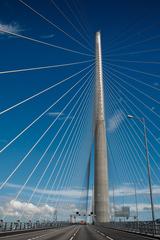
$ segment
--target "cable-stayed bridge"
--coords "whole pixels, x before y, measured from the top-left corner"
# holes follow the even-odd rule
[[[158,16],[157,11],[159,4],[151,10],[152,3],[143,11],[144,16],[138,15],[130,18],[122,7],[123,18],[117,22],[117,28],[113,25],[108,32],[105,20],[112,20],[114,12],[112,3],[108,2],[108,7],[113,10],[106,15],[106,2],[79,1],[67,0],[57,1],[53,0],[43,1],[19,0],[9,1],[2,0],[0,28],[1,54],[2,58],[0,73],[1,88],[0,93],[0,125],[1,129],[0,146],[1,175],[0,180],[0,238],[10,239],[112,239],[141,239],[160,236],[160,211],[159,188],[160,184],[159,145],[159,63],[159,30],[157,20]],[[146,18],[146,13],[151,14],[151,18]],[[125,21],[125,27],[121,22]],[[143,7],[139,6],[141,12]],[[130,8],[127,6],[128,13]]]

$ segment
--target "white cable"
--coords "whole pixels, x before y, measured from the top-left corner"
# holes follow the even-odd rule
[[[72,40],[77,43],[82,47],[90,51],[92,50],[90,49],[83,44],[81,42],[70,35],[58,26],[44,16],[30,6],[23,1],[21,0],[17,0],[20,2],[28,8],[39,16],[43,19],[48,23],[50,24],[61,32],[63,33]]]
[[[140,21],[144,20],[144,19],[138,19],[140,18],[137,19],[135,20],[139,20],[135,22],[137,23],[133,22],[132,24],[128,24],[124,29],[123,31],[121,30],[120,29],[120,33],[115,35],[117,36],[111,39],[111,43],[109,44],[109,48],[112,49],[116,47],[117,43],[119,44],[120,43],[129,40],[123,37],[123,38],[121,37],[125,34],[124,33],[126,34],[126,27],[127,29],[127,30],[131,30],[131,27],[135,26],[134,27],[138,24],[139,26]],[[141,30],[138,34],[138,35],[144,30],[146,30],[149,28],[147,26],[147,29],[146,28]],[[127,37],[128,35],[130,39],[130,36],[131,38],[130,31],[127,33]],[[145,14],[145,19],[146,21],[146,16]],[[137,35],[137,30],[136,33]],[[116,41],[116,46],[115,44]],[[132,37],[133,39],[133,36]]]
[[[124,123],[126,127],[126,129],[124,126],[123,129],[125,129],[121,131],[125,132],[124,136],[125,135],[126,142],[128,146],[130,149],[130,150],[129,152],[127,148],[126,150],[128,153],[129,155],[131,152],[130,158],[134,156],[134,159],[138,159],[137,158],[135,155],[135,153],[136,153],[140,161],[141,159],[141,158],[137,150],[137,149],[138,148],[145,160],[145,155],[143,151],[142,153],[142,149],[139,146],[134,136],[133,135],[133,133],[125,122]],[[134,146],[132,139],[131,141],[130,135],[132,136],[137,147],[136,149],[135,146],[135,145]],[[115,111],[115,104],[109,104],[112,105],[113,105]],[[142,164],[145,168],[143,161],[141,161]],[[123,142],[122,146],[125,146],[124,142]],[[143,175],[143,171],[141,171],[142,177]],[[124,141],[124,137],[123,139],[121,136],[122,141]],[[133,161],[133,163],[138,163],[135,161]],[[116,117],[116,119],[119,119],[119,117]],[[128,131],[128,133],[126,130],[127,127]],[[114,100],[114,96],[112,96],[113,98]],[[133,129],[132,125],[131,128]],[[128,134],[129,131],[130,134]],[[139,168],[140,170],[142,169],[140,168]],[[131,148],[129,147],[132,146]],[[137,171],[138,173],[138,168]],[[113,103],[113,101],[111,102]],[[118,120],[117,121],[118,123]]]
[[[73,151],[76,151],[73,149],[76,149],[77,143],[73,144],[71,144],[73,140],[74,139],[76,143],[78,141],[79,143],[78,138],[80,141],[80,134],[78,132],[80,132],[80,128],[82,131],[82,127],[80,127],[76,126],[76,130],[78,127],[78,129],[77,135],[75,130],[74,135],[76,134],[76,137],[72,136],[72,140],[70,142],[71,147],[72,145],[72,149],[69,151],[70,148],[69,145],[67,149],[67,150],[63,159],[67,159],[66,158],[68,154],[68,151],[69,153],[68,159],[70,159],[70,164],[74,158],[73,155]],[[63,182],[66,181],[66,176],[70,176],[69,171],[68,173],[68,169],[71,173],[71,166],[66,165],[68,166],[67,170],[66,171],[63,167],[63,171],[64,173],[65,171],[65,176],[63,178]],[[53,173],[54,170],[53,170],[44,188],[44,191],[47,190],[48,185],[52,177]],[[43,195],[42,193],[38,201],[38,206],[40,205]],[[81,101],[81,103],[85,104],[85,110],[87,106],[86,102],[87,104],[87,96],[85,101]],[[56,184],[56,189],[58,189],[58,186],[59,184],[60,186],[60,181],[61,181],[63,173],[61,174],[61,178],[59,182],[59,183],[57,186]],[[85,122],[84,120],[84,116],[83,119],[81,118],[81,125],[82,125],[82,120],[83,120],[83,125],[83,127]],[[54,183],[53,183],[50,191],[52,191],[54,186],[55,180]],[[78,119],[78,122],[80,118],[77,118],[76,122],[73,124],[75,125],[77,121]],[[78,113],[81,115],[81,111]],[[59,160],[61,157],[62,156],[59,156]],[[65,149],[65,145],[63,149],[63,150]],[[71,159],[71,155],[72,153],[72,157]],[[78,126],[80,124],[79,122]],[[68,143],[64,144],[66,145]],[[60,201],[58,200],[57,200],[58,202]],[[44,202],[47,203],[47,201]],[[71,133],[70,134],[71,136]],[[62,163],[61,164],[62,166]],[[66,166],[65,167],[66,169]]]
[[[108,63],[108,65],[114,66],[119,68],[124,69],[138,73],[144,74],[152,77],[159,78],[160,78],[160,75],[154,74],[153,74],[146,72],[130,68],[121,66],[116,64]],[[138,82],[147,86],[149,86],[149,87],[157,90],[160,91],[160,89],[157,88],[151,85],[136,79],[137,78],[132,78],[131,76],[131,79],[133,79]],[[114,69],[116,71],[123,75],[128,77],[129,75],[123,73],[119,71]]]
[[[126,170],[126,172],[130,171],[130,174],[130,175],[134,174],[136,180],[137,177],[138,182],[142,175],[143,175],[144,171],[141,171],[141,175],[142,174],[141,176],[139,172],[141,169],[139,165],[140,164],[136,165],[135,166],[136,161],[133,160],[136,160],[137,158],[135,155],[135,151],[132,150],[134,149],[136,150],[133,144],[131,138],[130,140],[130,135],[129,135],[128,134],[125,128],[124,129],[125,133],[126,131],[125,137],[126,139],[126,136],[129,136],[129,141],[130,141],[131,144],[128,144],[128,137],[127,139],[126,144],[127,142],[128,147],[130,150],[129,152],[127,148],[124,148],[125,144],[124,143],[124,138],[122,138],[120,132],[118,128],[118,134],[121,139],[122,139],[121,142],[122,144],[121,145],[123,149],[123,154],[124,154],[122,157],[123,161],[124,159],[125,161],[124,168],[125,170],[126,166],[128,166]],[[130,155],[130,160],[134,155],[134,159],[132,160],[132,164],[128,165],[128,161],[125,160],[125,152],[126,149],[127,151],[127,156]],[[146,167],[142,161],[142,163],[144,168],[146,169]],[[149,196],[147,195],[148,200],[149,200]],[[134,169],[133,166],[134,165],[136,169]],[[145,188],[145,184],[141,184],[144,186]],[[130,170],[132,169],[132,173]],[[139,159],[141,159],[140,156]],[[139,177],[137,175],[138,173]],[[116,143],[118,142],[117,140]],[[128,177],[130,178],[130,176]],[[132,133],[131,134],[132,136]],[[136,173],[135,171],[136,170]],[[145,177],[144,178],[145,180]]]
[[[140,178],[143,176],[145,179],[145,176],[142,175],[144,174],[144,173],[141,169],[139,165],[135,165],[136,161],[133,161],[138,158],[135,155],[136,152],[139,157],[139,159],[141,159],[138,152],[137,151],[134,145],[133,144],[132,139],[131,141],[130,136],[127,132],[125,128],[124,129],[125,133],[124,136],[126,140],[127,145],[130,150],[129,152],[127,148],[124,148],[125,144],[124,143],[124,138],[122,138],[120,132],[118,128],[118,136],[120,137],[121,141],[121,146],[123,150],[123,154],[122,159],[125,160],[125,150],[127,150],[127,156],[129,155],[132,160],[132,161],[133,165],[132,164],[131,164],[129,168],[128,161],[125,161],[124,167],[125,169],[125,166],[128,166],[126,170],[126,172],[130,170],[132,167],[132,172],[130,172],[132,176],[133,173],[135,177],[135,178],[139,179]],[[133,136],[132,132],[130,130],[127,125],[126,125],[130,132],[132,136]],[[144,168],[146,168],[146,167],[142,161],[141,162]],[[134,165],[136,169],[136,173],[135,173],[135,171],[133,167],[133,166]],[[139,178],[136,177],[138,177],[136,174],[137,173],[139,175]],[[141,175],[140,175],[139,171],[141,170]],[[128,142],[129,139],[130,145]],[[115,118],[118,119],[118,117]],[[128,136],[128,138],[125,137]],[[144,183],[143,186],[145,186]],[[133,157],[134,155],[134,159]]]
[[[133,131],[141,142],[143,145],[143,143],[138,134],[137,134],[132,126],[133,125],[130,125]],[[152,159],[154,164],[155,164],[158,169],[160,169],[156,162],[155,163],[155,159],[151,156],[153,155],[149,154],[151,158]],[[138,149],[141,151],[142,151],[136,141],[135,142],[136,144]],[[158,181],[159,181],[159,180],[155,172],[154,171],[154,175]],[[130,131],[130,129],[128,127],[127,125],[128,131]],[[144,157],[145,157],[144,153],[142,153]],[[139,127],[137,128],[141,131]],[[130,132],[131,134],[133,133],[131,132]],[[150,143],[150,141],[147,142]],[[132,111],[133,113],[133,110]]]
[[[39,206],[41,202],[43,195],[43,194],[42,192],[38,201],[37,206]],[[50,180],[48,180],[47,183],[46,183],[44,188],[43,191],[46,191]],[[31,197],[30,198],[28,201],[29,204],[30,202],[31,201],[33,196]],[[52,172],[49,178],[50,179],[51,179],[51,175],[53,175],[53,171],[54,171],[53,169]],[[86,100],[84,101],[81,101],[81,105],[83,103],[84,106],[84,102],[86,102]],[[36,189],[34,189],[34,192],[36,192]],[[83,96],[83,91],[81,95]],[[68,130],[67,130],[65,132],[66,134]],[[72,150],[71,152],[70,150],[70,156],[71,154]],[[53,190],[52,187],[50,191]],[[38,188],[38,185],[35,186]],[[58,189],[58,186],[55,188]],[[80,119],[78,118],[77,118],[78,120]],[[66,128],[68,129],[70,127]],[[73,145],[74,147],[76,146],[74,145]],[[73,162],[72,161],[72,160],[69,161]],[[47,203],[47,201],[44,202]],[[32,217],[33,219],[33,214]],[[70,157],[68,158],[70,159]],[[53,168],[55,169],[55,167]],[[73,137],[72,138],[73,140]],[[56,150],[57,152],[57,149]],[[60,157],[59,158],[60,160]]]
[[[52,159],[53,160],[55,155],[59,148],[59,147],[63,140],[67,132],[67,131],[66,129],[65,133],[61,139],[61,140],[56,149],[50,160],[45,169],[38,182],[29,200],[29,202],[32,198],[37,189],[43,178],[51,163],[52,163]],[[55,140],[55,138],[61,130],[67,120],[66,118],[62,125],[60,129],[58,131],[54,138]],[[75,97],[80,90],[80,88],[74,96]],[[48,146],[50,147],[54,140],[52,140],[51,144]],[[74,98],[73,97],[70,101],[70,102],[73,101]],[[66,108],[66,106],[70,105],[68,104],[65,106],[65,110]],[[82,88],[84,84],[83,84],[81,88]],[[71,115],[72,110],[70,113]],[[72,111],[74,109],[73,107]],[[47,150],[48,152],[48,147]],[[74,106],[75,108],[75,105]],[[68,127],[67,128],[68,130]]]
[[[121,85],[122,88],[126,90],[124,91],[126,91],[131,95],[139,102],[143,105],[148,109],[155,115],[159,118],[160,118],[160,116],[155,112],[147,105],[133,94],[129,91],[123,86]],[[160,128],[151,120],[144,114],[144,111],[143,114],[141,110],[141,114],[146,116],[146,119],[152,123],[152,125],[155,125],[153,126],[159,130],[160,130]],[[117,76],[117,75],[112,72],[111,74],[117,78],[118,79],[122,80],[123,79]],[[115,80],[117,82],[118,86],[120,84]],[[133,101],[132,104],[134,104]],[[140,109],[139,110],[140,112]]]
[[[138,36],[142,33],[148,30],[153,28],[154,26],[155,28],[155,24],[150,25],[148,28],[148,26],[142,29],[140,30],[142,31],[137,32],[136,30],[135,33],[133,35],[129,35],[128,38],[121,40],[123,41],[118,41],[118,44],[121,43],[125,42],[129,40],[131,37],[133,40],[133,36]],[[115,46],[111,48],[111,49],[115,48]]]
[[[83,36],[83,35],[72,22],[60,8],[55,2],[56,1],[51,0],[51,2],[56,8],[60,13],[71,25],[75,30],[81,37],[86,43],[90,45],[89,41]]]
[[[54,106],[64,97],[71,91],[73,87],[72,87],[67,91],[57,100],[51,105],[43,112],[36,118],[25,128],[15,137],[7,144],[0,150],[0,154],[1,153],[6,149],[13,143],[24,133],[32,126],[42,117]],[[0,115],[14,108],[19,105],[21,105],[23,101],[19,103],[1,112],[0,111]],[[63,82],[66,81],[72,77],[77,75],[81,72],[84,71],[84,69],[79,72],[64,80],[63,81]],[[92,63],[89,67],[85,68],[85,70],[92,66],[94,65]],[[56,86],[60,84],[61,83],[57,83]],[[53,88],[53,86],[52,86],[49,88]],[[62,81],[61,82],[62,84]],[[48,88],[47,89],[48,91]]]
[[[122,93],[125,98],[127,98],[128,101],[139,111],[142,116],[146,116],[145,117],[159,132],[160,130],[160,129],[151,119],[150,121],[150,117],[149,119],[146,114],[139,109],[134,102],[129,99],[124,93]],[[118,85],[120,87],[121,87],[128,93],[132,96],[139,102],[151,111],[151,109],[139,99],[129,91],[123,86],[121,85],[114,79],[114,80]],[[157,142],[158,143],[159,143],[157,139],[153,134],[147,126],[147,129]],[[112,81],[112,83],[117,89],[116,85],[116,83],[115,85]],[[113,78],[111,76],[110,77],[113,81]],[[118,78],[117,75],[116,76],[115,74],[116,78]],[[156,112],[155,114],[157,115]]]
[[[68,0],[64,0],[68,8],[74,17],[81,28],[85,34],[88,38],[89,39],[90,39],[88,35],[88,31],[84,28],[80,21],[75,12],[71,7]]]
[[[79,2],[75,0],[73,2],[72,0],[73,7],[74,5],[74,10],[73,10],[77,18],[79,15],[79,21],[81,21],[81,24],[88,36],[88,37],[92,37],[90,35],[90,30],[89,23],[86,18],[87,14],[86,16],[83,11],[81,11],[85,9],[84,8],[82,9],[81,6],[83,5],[79,4]],[[77,10],[77,15],[76,13]]]
[[[155,149],[153,145],[148,138],[148,141],[150,144],[152,148],[159,158],[159,152]],[[147,128],[148,132],[151,134],[155,141],[159,144],[159,143],[156,138],[151,131]],[[134,109],[131,109],[129,105],[126,103],[125,102],[124,98],[123,100],[125,104],[130,110],[131,112],[136,113],[132,110]],[[140,131],[141,131],[141,130],[135,121],[134,122]],[[113,82],[112,80],[112,83],[116,89],[116,86]],[[121,104],[122,108],[125,110],[124,106]],[[109,75],[110,79],[113,79],[110,77]],[[124,96],[124,95],[122,92],[123,96]],[[112,86],[111,87],[112,89]],[[117,89],[118,91],[118,88]],[[117,98],[118,100],[118,97]]]
[[[73,177],[75,174],[78,174],[78,176],[76,177],[80,178],[80,171],[77,172],[78,166],[75,164],[78,164],[79,157],[79,152],[78,150],[76,154],[76,151],[77,147],[80,141],[80,136],[82,136],[82,130],[81,133],[78,134],[78,138],[76,138],[76,142],[75,145],[72,145],[72,150],[73,148],[74,154],[70,162],[70,164],[74,158],[74,161],[71,167],[71,163],[69,166],[65,172],[65,176],[63,178],[63,183],[59,182],[59,186],[56,186],[56,188],[57,190],[61,183],[63,186],[63,190],[66,191],[67,191],[68,188],[69,190],[73,181]],[[59,194],[56,201],[55,209],[57,209],[58,205],[60,205],[60,202],[63,197],[63,195],[61,194]],[[85,126],[85,122],[84,119],[82,123],[81,121],[81,129]],[[70,159],[71,153],[70,151],[70,153],[68,157],[68,159]],[[53,184],[51,189],[53,190],[53,186],[54,188]],[[80,148],[77,149],[80,150]],[[65,185],[65,189],[64,187]],[[80,128],[79,129],[80,131]],[[62,180],[62,177],[61,178]],[[69,178],[66,178],[67,177]]]
[[[61,168],[62,170],[63,163],[64,163],[70,148],[71,145],[72,147],[72,149],[70,151],[70,156],[69,154],[68,159],[71,159],[71,156],[72,150],[75,144],[72,144],[73,139],[75,139],[77,138],[72,136],[72,140],[71,140],[66,152],[61,163],[61,165],[59,169],[52,185],[52,191],[55,184],[59,174],[61,173]],[[48,180],[47,185],[48,187],[49,182],[51,179],[53,175],[56,168],[56,165],[54,169],[51,174],[51,175]],[[85,106],[85,109],[87,104],[86,103],[87,97],[85,101],[84,100],[83,103],[83,109]],[[64,172],[68,175],[66,170],[64,168],[63,171]],[[59,181],[59,186],[60,184],[60,182],[62,178],[62,173],[61,176],[61,177]],[[68,164],[70,165],[65,167],[68,167],[70,169],[71,169],[70,164]],[[62,157],[63,151],[59,157],[60,160],[61,155]],[[66,146],[67,142],[66,142],[64,147]],[[75,121],[74,125],[74,127],[76,123]],[[76,132],[77,131],[75,131],[74,136]],[[57,159],[57,163],[58,165],[58,161]],[[47,200],[48,202],[48,198],[47,196]],[[79,112],[79,107],[78,110]],[[91,87],[90,88],[91,90]],[[85,102],[85,105],[84,103]]]
[[[38,40],[39,39],[36,39],[20,34],[6,30],[5,30],[1,28],[0,27],[0,32],[1,32],[15,36],[23,39],[38,43],[44,45],[55,48],[66,51],[82,55],[89,56],[94,56],[90,54],[88,54],[74,50],[66,48],[53,44]]]
[[[72,181],[74,180],[72,180],[75,173],[77,172],[76,169],[79,169],[79,166],[76,167],[74,171],[74,172],[73,174],[72,172],[74,168],[77,161],[78,161],[79,164],[79,162],[77,156],[79,156],[79,151],[78,151],[75,158],[75,156],[72,156],[72,159],[75,159],[73,165],[72,163],[72,167],[69,165],[68,169],[66,169],[70,171],[69,172],[68,174],[68,171],[65,171],[65,177],[63,177],[63,182],[66,181],[66,177],[69,175],[70,177],[71,173],[72,175],[70,178],[70,184]],[[61,194],[59,199],[58,197],[58,201],[57,199],[55,208],[57,208],[58,203],[60,203],[60,198],[62,199],[62,195]],[[76,174],[76,177],[80,178],[80,173],[78,170],[78,177]],[[67,182],[67,183],[64,184],[67,185],[68,185],[69,179],[68,177]],[[71,151],[70,152],[70,153],[68,157],[68,159],[70,159]],[[93,93],[95,93],[95,90],[93,90],[92,93],[92,95],[94,95]],[[83,119],[83,127],[85,123],[85,122]],[[59,187],[61,183],[59,180]],[[79,143],[80,139],[80,137],[78,140]],[[73,148],[73,143],[72,145],[72,150]],[[53,184],[52,187],[51,189],[53,189]],[[81,134],[82,136],[82,132],[81,130]],[[56,189],[58,188],[56,185]],[[67,186],[65,189],[67,190]],[[91,141],[93,141],[92,138]],[[80,148],[78,148],[79,149],[80,151]],[[61,178],[62,180],[62,175]],[[79,133],[78,135],[80,135]]]
[[[157,157],[159,157],[159,153],[158,152],[155,148],[150,140],[148,138],[148,142],[155,153],[156,155],[157,153]],[[157,163],[156,163],[154,158],[153,158],[151,154],[150,155],[150,156],[153,161],[153,162],[158,169],[160,169],[160,168]],[[136,132],[132,126],[133,125],[130,125],[133,130],[138,138],[139,138],[140,141],[143,145],[143,143],[139,136]],[[126,106],[128,106],[128,110],[129,108],[131,112],[136,113],[132,110],[134,109],[132,109],[123,101],[123,104],[124,102]],[[134,123],[138,129],[140,132],[141,130],[137,123],[134,121]],[[127,114],[126,110],[122,104],[120,103],[122,108],[123,108],[126,113],[126,117],[128,113]],[[111,90],[114,90],[111,85],[109,86],[113,89]],[[116,87],[113,83],[112,81],[112,84],[114,85],[115,89]],[[117,99],[118,99],[115,93],[114,97],[115,95]],[[150,133],[153,133],[151,132],[150,131],[149,129],[149,132]],[[155,138],[153,134],[152,134],[154,138]],[[137,146],[138,148],[140,147],[138,146]],[[118,88],[117,89],[118,91]]]
[[[110,52],[111,54],[120,50],[123,49],[134,46],[139,44],[146,43],[146,42],[154,40],[160,38],[160,37],[159,33],[158,35],[150,37],[144,40],[138,41],[124,46],[117,48],[115,48],[111,51]]]
[[[110,59],[108,57],[107,63],[109,59],[110,63],[111,62],[119,62],[130,63],[134,63],[149,64],[155,64],[159,65],[160,63],[159,61],[147,61],[133,60],[118,59],[117,58],[115,59]]]
[[[41,181],[40,179],[37,184],[36,185],[36,186],[33,191],[32,194],[27,202],[28,203],[30,203],[34,195],[37,190],[40,183],[43,178],[44,177],[41,177]],[[43,193],[42,192],[38,201],[37,206],[39,206],[42,198],[43,197]],[[44,188],[43,191],[47,190],[47,187],[49,183],[47,180],[47,183]],[[64,134],[66,135],[67,132],[69,128],[69,126],[68,126]],[[22,217],[24,213],[24,212],[23,210],[21,217],[22,219]],[[57,151],[59,147],[57,147],[55,151],[57,152]],[[76,106],[78,102],[75,102],[77,103],[73,106],[75,107]],[[69,114],[70,115],[73,109],[72,109]],[[34,213],[31,218],[33,219]],[[73,121],[73,117],[72,119],[71,123]],[[61,138],[61,143],[63,141]],[[45,167],[47,168],[49,166]],[[59,144],[58,146],[60,146]],[[45,171],[46,172],[46,168]],[[50,162],[49,163],[50,165]]]
[[[20,162],[12,172],[1,185],[0,187],[0,191],[1,190],[13,175],[19,168],[28,156],[33,150],[41,140],[51,127],[53,124],[53,122],[49,127],[41,136],[38,140],[32,147],[28,152],[23,158]],[[79,80],[72,88],[72,89],[80,82],[81,82],[88,73],[84,76],[84,77]],[[70,103],[72,101],[72,97],[71,99],[68,104],[67,104],[63,110],[64,111]],[[60,115],[59,114],[55,120],[57,120]],[[77,94],[73,95],[76,96],[76,95]],[[90,72],[92,69],[89,71]]]
[[[34,168],[31,173],[28,177],[26,181],[18,193],[15,198],[16,201],[17,199],[23,190],[33,174],[40,163],[44,157],[51,146],[61,130],[65,124],[67,120],[67,117],[61,126],[57,133],[54,137],[50,143],[47,147],[45,151],[42,155],[38,162]],[[39,180],[37,184],[32,193],[32,194],[27,202],[28,205],[32,199],[34,195],[34,194],[38,188],[38,187],[40,183],[43,178],[44,174]],[[79,98],[78,99],[78,100],[72,109],[69,113],[68,117],[70,117],[71,114],[78,103],[80,99],[84,92],[84,90],[83,90]],[[70,127],[73,120],[77,112],[76,112],[73,117],[72,120],[69,125],[65,131],[65,132],[61,140],[61,142],[62,142],[65,136],[68,131],[69,127]],[[47,166],[44,171],[45,173],[52,161],[50,160]],[[83,84],[83,86],[82,85],[78,92],[80,92],[80,91],[83,87],[86,83],[88,79],[87,77],[87,79]],[[21,215],[21,219],[23,217],[24,211],[23,211]],[[57,152],[57,151],[59,147],[57,147],[54,153]],[[73,96],[72,101],[74,98]],[[85,88],[86,89],[87,85]],[[44,191],[46,190],[45,188]],[[58,146],[60,146],[59,144]]]
[[[109,54],[105,56],[110,57],[112,57],[117,56],[115,57],[119,56],[123,56],[134,55],[142,53],[145,53],[158,52],[160,51],[160,48],[155,48],[153,49],[148,49],[136,51],[126,53],[116,54]]]
[[[14,105],[0,112],[0,116],[1,115],[17,107],[18,106],[19,106],[24,103],[44,93],[61,84],[72,78],[76,76],[90,67],[91,66],[93,65],[90,65],[89,67],[85,68],[82,70],[70,76],[55,84],[54,84],[47,88],[43,90],[38,93],[35,94],[30,97],[26,98],[26,99],[21,101]]]
[[[20,190],[16,196],[15,200],[17,199],[23,190],[30,179],[43,159],[46,154],[50,148],[53,144],[59,133],[67,121],[75,107],[71,109],[73,110],[68,114],[68,116],[63,123],[50,143],[47,147],[46,149],[39,160],[38,161],[37,163],[29,175],[27,179]],[[54,121],[54,123],[55,123],[58,118],[62,115],[65,110],[77,95],[83,87],[85,85],[86,81],[85,81],[76,93],[69,102],[65,107],[58,115]],[[70,123],[67,128],[68,129],[70,125]],[[53,124],[50,125],[52,128]],[[66,134],[64,134],[63,139],[65,135]],[[88,78],[87,79],[88,81]]]
[[[62,64],[52,65],[44,66],[36,67],[26,68],[20,69],[16,69],[4,71],[0,71],[0,75],[14,73],[24,72],[31,71],[47,69],[57,68],[61,67],[65,67],[75,65],[87,63],[94,61],[92,60],[87,60],[89,61],[74,62]]]

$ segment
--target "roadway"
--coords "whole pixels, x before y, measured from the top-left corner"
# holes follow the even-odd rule
[[[123,240],[127,239],[132,240],[150,240],[154,238],[152,238],[138,235],[124,232],[116,230],[108,229],[103,227],[95,226],[82,226],[76,225],[78,226],[70,226],[58,229],[46,230],[37,231],[13,235],[0,237],[0,240],[102,240],[106,239],[111,240]]]

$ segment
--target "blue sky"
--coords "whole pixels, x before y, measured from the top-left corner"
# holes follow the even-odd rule
[[[106,0],[94,1],[86,0],[68,1],[69,5],[63,0],[55,2],[68,19],[74,24],[74,28],[66,20],[49,0],[33,1],[29,0],[24,2],[34,9],[66,32],[72,39],[64,34],[17,0],[2,0],[0,4],[0,27],[4,30],[77,51],[83,54],[74,53],[58,49],[3,33],[0,34],[0,49],[1,53],[0,66],[0,72],[19,69],[87,61],[94,61],[94,35],[97,30],[101,30],[102,36],[104,76],[107,134],[109,150],[109,175],[110,195],[112,195],[112,189],[115,188],[116,202],[117,206],[130,205],[134,215],[134,183],[138,190],[138,198],[141,217],[150,218],[150,211],[144,210],[149,208],[148,185],[146,174],[142,126],[141,123],[126,118],[127,113],[136,115],[140,117],[145,117],[148,130],[148,138],[154,190],[155,209],[160,209],[159,194],[159,174],[160,170],[159,159],[159,111],[159,83],[159,50],[154,50],[159,48],[159,1],[146,1]],[[65,186],[67,191],[60,194],[62,199],[64,195],[67,202],[60,200],[64,210],[69,203],[73,209],[85,209],[85,201],[79,201],[79,196],[82,191],[82,199],[86,199],[85,192],[87,182],[86,177],[87,164],[91,147],[94,82],[94,67],[90,66],[93,62],[86,62],[80,64],[49,69],[7,74],[0,74],[0,112],[21,101],[41,91],[86,68],[82,73],[60,85],[12,110],[0,115],[0,149],[4,147],[37,117],[74,85],[78,84],[72,90],[35,124],[0,154],[1,168],[0,182],[3,183],[31,148],[71,99],[77,94],[71,103],[42,140],[27,158],[1,191],[1,199],[2,213],[9,208],[10,216],[14,214],[14,210],[19,208],[21,212],[21,202],[26,202],[26,211],[29,198],[67,129],[70,125],[70,129],[66,134],[54,157],[54,162],[50,165],[31,202],[36,205],[41,193],[43,193],[42,206],[45,202],[48,193],[50,194],[48,205],[54,208],[58,195],[54,192],[43,192],[48,179],[55,166],[55,171],[46,190],[50,191],[55,178],[53,190],[59,185],[58,190],[64,190]],[[33,175],[29,180],[16,202],[9,202],[14,199],[45,150],[65,120],[64,128],[60,131],[53,145],[49,150]],[[92,158],[90,188],[91,190],[93,183],[93,160]],[[76,198],[66,197],[67,193],[72,195],[71,189],[76,192]],[[77,135],[81,135],[79,141],[75,146]],[[72,136],[68,135],[74,125]],[[89,76],[89,70],[93,71],[93,76]],[[73,38],[79,41],[82,45],[72,40]],[[160,211],[156,211],[158,218]],[[91,78],[87,80],[86,74]],[[59,173],[61,165],[63,170]],[[75,31],[75,27],[81,34]],[[83,77],[82,82],[77,83]],[[68,184],[71,177],[71,185]],[[64,146],[66,147],[61,155]]]

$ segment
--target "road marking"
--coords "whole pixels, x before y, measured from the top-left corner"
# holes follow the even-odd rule
[[[107,235],[106,235],[102,232],[98,230],[95,230],[95,232],[96,232],[102,236],[110,240],[114,240],[114,239],[110,237]]]
[[[44,229],[43,230],[33,231],[28,230],[28,232],[21,233],[17,233],[16,235],[16,233],[12,235],[6,236],[0,236],[0,239],[7,239],[5,238],[9,239],[7,238],[13,238],[13,237],[25,235],[33,233],[37,234],[39,232],[40,233],[41,231],[41,233],[45,231],[45,232],[48,230]],[[56,230],[60,230],[58,229],[47,229],[51,231]],[[27,240],[29,240],[28,238]]]
[[[43,237],[50,234],[52,232],[47,233],[42,235],[31,238],[30,238],[26,240],[35,240]],[[59,228],[61,229],[57,229],[57,231],[60,231],[64,229]],[[76,232],[73,236],[77,234]],[[79,229],[78,228],[78,230],[79,230]],[[72,240],[72,239],[71,238],[71,240]]]
[[[36,233],[36,231],[33,232],[33,231],[28,232],[30,231],[19,234],[18,233],[16,234],[11,235],[7,236],[0,236],[0,240],[1,239],[5,238],[3,239],[8,238],[12,238],[18,236],[24,235],[25,233],[25,235],[28,234],[32,233]],[[45,230],[39,230],[42,231],[47,231]]]
[[[73,235],[70,239],[69,237],[69,240],[73,240],[79,231],[81,229],[78,229]]]
[[[27,239],[28,240],[33,240],[38,239],[47,235],[51,233],[46,233],[48,234],[45,234],[31,238]]]
[[[0,239],[13,238],[13,237],[25,235],[33,233],[37,233],[40,232],[38,233],[45,231],[46,233],[47,229],[46,229],[41,230],[41,229],[37,231],[32,231],[28,230],[28,232],[21,233],[17,233],[16,235],[16,233],[12,235],[6,236],[1,236],[0,234]],[[62,228],[56,229],[58,228],[52,228],[54,229],[48,229],[49,230],[50,230],[51,233],[53,230],[55,231],[59,231],[63,229]],[[32,239],[33,240],[39,238],[39,236],[37,236],[33,238],[29,238],[26,240],[31,240]],[[48,233],[46,234],[44,235],[46,235],[50,234]],[[68,226],[67,227],[68,229]]]
[[[35,240],[43,237],[52,233],[50,232],[39,236],[37,236],[32,238],[26,239],[29,240]],[[62,230],[63,229],[58,229],[58,231]]]

